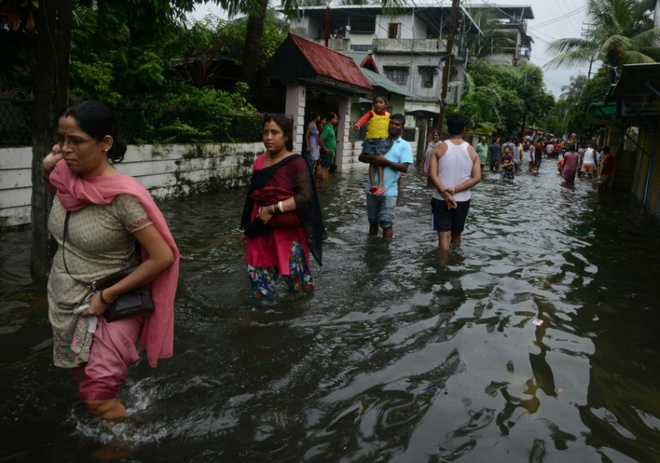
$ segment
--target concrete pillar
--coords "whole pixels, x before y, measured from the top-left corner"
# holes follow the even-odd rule
[[[295,153],[302,154],[302,145],[305,128],[305,121],[306,87],[295,85],[288,85],[286,90],[285,113],[286,114],[292,117],[293,125],[293,150]]]
[[[342,171],[342,168],[344,156],[344,152],[350,149],[349,143],[350,119],[350,98],[346,96],[342,96],[338,95],[337,99],[338,107],[338,113],[339,119],[337,127],[337,142],[338,142],[336,151],[335,160],[337,167],[337,171]]]

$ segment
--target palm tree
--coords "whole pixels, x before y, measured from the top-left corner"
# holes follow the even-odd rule
[[[583,34],[583,38],[568,38],[555,40],[549,45],[549,50],[557,55],[545,66],[549,68],[568,67],[601,61],[610,72],[610,78],[614,81],[621,65],[656,62],[660,57],[660,48],[656,45],[660,39],[660,27],[654,27],[650,13],[655,7],[655,0],[588,0],[588,10],[589,30]]]
[[[560,98],[566,100],[572,104],[576,104],[579,100],[584,91],[587,80],[586,76],[581,74],[577,76],[571,76],[569,84],[561,87],[562,94],[561,92]]]

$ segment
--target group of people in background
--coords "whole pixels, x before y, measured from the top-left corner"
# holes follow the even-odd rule
[[[569,140],[549,139],[527,136],[521,141],[510,137],[505,143],[500,144],[501,138],[497,135],[491,144],[487,144],[487,137],[482,135],[475,148],[480,161],[482,172],[489,162],[489,171],[495,173],[499,172],[502,179],[512,179],[525,168],[532,174],[538,174],[543,159],[558,159],[557,168],[565,182],[570,184],[574,183],[576,177],[583,177],[596,180],[600,189],[606,189],[613,166],[613,162],[608,145],[600,148],[594,143],[583,143],[581,147],[576,149],[577,143],[576,139]],[[434,142],[430,142],[430,150]]]
[[[327,181],[329,172],[334,164],[337,141],[334,127],[338,124],[339,118],[335,112],[330,112],[324,115],[311,110],[306,124],[303,141],[304,145],[302,154],[309,165],[312,173],[318,175],[322,183]]]
[[[568,184],[573,184],[576,177],[582,177],[591,179],[596,181],[599,190],[606,190],[614,165],[614,160],[610,151],[610,147],[606,145],[599,149],[596,144],[583,144],[583,147],[576,150],[576,144],[570,143],[563,153],[562,158],[558,160],[557,167],[564,181]]]

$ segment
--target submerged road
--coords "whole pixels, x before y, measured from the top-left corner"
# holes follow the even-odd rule
[[[128,461],[257,462],[645,462],[660,460],[660,344],[657,337],[660,270],[660,228],[626,192],[597,193],[588,181],[577,181],[574,188],[563,187],[552,162],[545,162],[539,176],[524,174],[509,182],[489,173],[476,188],[462,247],[447,256],[437,250],[437,236],[429,230],[430,194],[416,168],[403,179],[393,242],[368,236],[363,191],[367,171],[334,175],[320,192],[329,238],[325,243],[323,268],[313,263],[318,289],[312,298],[292,298],[281,284],[276,301],[261,306],[251,300],[237,230],[245,189],[161,203],[181,251],[181,276],[176,306],[175,356],[151,370],[145,361],[133,369],[120,394],[134,417],[119,424],[89,419],[66,372],[52,366],[51,340],[44,289],[35,286],[29,276],[29,231],[0,234],[0,461],[84,461],[108,455]]]

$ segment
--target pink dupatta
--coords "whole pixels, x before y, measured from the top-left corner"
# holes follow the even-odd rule
[[[179,252],[163,215],[144,186],[132,177],[124,175],[101,177],[81,178],[67,167],[65,161],[60,160],[50,175],[49,181],[57,190],[57,195],[65,210],[73,212],[83,209],[89,204],[104,205],[110,204],[117,195],[130,194],[136,197],[143,206],[155,226],[173,250],[175,257],[173,265],[160,274],[149,284],[155,310],[147,315],[141,334],[140,348],[146,348],[149,364],[155,368],[159,358],[170,358],[173,354],[174,320],[174,299],[177,286],[179,270]],[[143,246],[142,251],[142,260],[146,259],[147,253]]]

